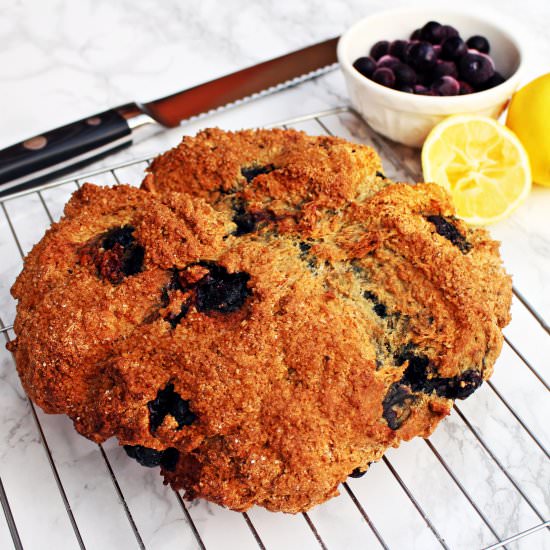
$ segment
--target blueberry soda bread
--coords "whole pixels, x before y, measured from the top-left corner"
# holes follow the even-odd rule
[[[160,465],[167,481],[189,498],[202,497],[240,511],[257,504],[272,510],[300,512],[337,494],[337,485],[349,475],[360,475],[390,447],[418,435],[428,436],[457,400],[469,396],[490,375],[502,343],[501,328],[508,322],[512,283],[502,268],[497,245],[484,230],[471,230],[455,217],[447,192],[433,184],[396,184],[383,177],[377,156],[370,148],[329,137],[311,137],[292,131],[246,131],[233,134],[209,129],[155,160],[141,190],[125,186],[102,188],[87,184],[67,203],[64,218],[50,229],[25,260],[25,266],[12,291],[19,301],[15,340],[11,345],[26,392],[47,412],[69,414],[79,432],[97,442],[115,435],[131,456],[147,466]]]

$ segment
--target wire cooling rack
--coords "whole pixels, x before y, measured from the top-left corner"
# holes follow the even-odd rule
[[[457,402],[452,413],[428,440],[418,438],[390,451],[360,479],[350,479],[341,486],[339,496],[303,515],[273,514],[257,507],[242,515],[203,501],[188,502],[163,484],[157,471],[139,467],[112,440],[98,446],[79,436],[65,416],[46,415],[27,400],[20,385],[11,355],[0,346],[0,501],[4,512],[0,516],[0,548],[164,549],[168,548],[199,549],[337,549],[374,548],[517,549],[550,548],[549,525],[550,476],[549,443],[548,362],[550,355],[549,314],[541,293],[550,289],[526,276],[525,263],[536,265],[538,249],[522,244],[523,220],[517,218],[498,228],[497,237],[503,234],[503,254],[508,271],[516,276],[512,310],[513,321],[505,331],[505,342],[492,379],[466,401]],[[60,217],[64,203],[84,180],[109,185],[124,181],[138,186],[149,159],[144,158],[0,199],[0,332],[7,342],[14,336],[11,329],[16,306],[8,291],[22,265],[22,259],[51,223]],[[277,125],[302,129],[314,134],[331,134],[373,145],[381,155],[387,175],[402,181],[420,180],[417,152],[391,144],[373,132],[349,109],[343,108],[288,121]]]

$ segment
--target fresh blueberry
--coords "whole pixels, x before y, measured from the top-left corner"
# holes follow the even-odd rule
[[[390,44],[389,41],[383,40],[375,43],[372,47],[370,51],[370,56],[375,60],[377,60],[388,53]]]
[[[447,39],[451,37],[459,36],[459,33],[456,28],[453,27],[449,25],[443,25],[442,27],[442,31],[443,39]]]
[[[215,311],[223,313],[230,313],[236,311],[242,307],[250,293],[247,284],[250,279],[250,274],[243,272],[230,273],[223,267],[211,262],[204,262],[200,264],[208,268],[209,272],[201,279],[196,284],[196,307],[199,312],[206,312]]]
[[[425,86],[421,84],[416,84],[414,87],[414,93],[418,95],[434,95],[434,94],[430,89]]]
[[[395,88],[396,90],[401,91],[407,93],[414,93],[414,87],[410,85],[402,84],[395,86]]]
[[[437,56],[431,43],[425,42],[418,42],[412,44],[408,49],[408,61],[411,66],[417,70],[422,71],[428,71],[434,66],[437,60]]]
[[[413,41],[417,41],[421,40],[421,29],[415,29],[410,36],[410,40]]]
[[[173,416],[178,425],[178,429],[191,425],[197,418],[195,414],[190,410],[188,401],[182,399],[174,390],[174,385],[170,383],[163,389],[158,391],[155,399],[148,402],[150,429],[152,435],[160,427],[167,415]]]
[[[405,61],[406,57],[406,53],[408,42],[404,40],[394,40],[389,47],[388,53],[393,56],[396,57],[402,61]]]
[[[435,226],[436,232],[443,237],[448,240],[464,254],[468,253],[471,249],[472,245],[467,241],[465,236],[463,236],[452,222],[452,217],[451,220],[442,216],[436,215],[430,215],[425,218]]]
[[[488,80],[491,81],[492,87],[499,85],[505,82],[506,78],[500,73],[499,72],[495,72],[493,76]]]
[[[390,88],[394,86],[395,82],[395,76],[392,70],[386,67],[382,67],[377,69],[376,70],[371,77],[373,81],[377,83]]]
[[[360,73],[364,76],[368,78],[370,77],[376,68],[376,62],[373,58],[364,56],[356,59],[352,66]]]
[[[478,86],[488,80],[493,76],[495,71],[494,64],[491,58],[484,54],[470,50],[461,57],[458,63],[459,71],[462,80],[463,80],[474,86]]]
[[[267,174],[275,170],[275,166],[272,164],[263,166],[259,166],[245,167],[241,168],[241,173],[248,183],[249,183],[255,178],[259,175],[263,174]]]
[[[422,28],[420,34],[421,40],[429,42],[432,44],[439,44],[444,37],[444,32],[443,27],[440,23],[433,21],[428,21]]]
[[[444,76],[439,78],[432,83],[431,89],[439,96],[449,96],[458,95],[460,88],[460,86],[457,80],[451,76]]]
[[[414,86],[417,80],[417,76],[415,71],[409,66],[403,63],[400,63],[393,69],[397,85],[403,85]]]
[[[479,87],[481,88],[479,89],[484,90],[489,89],[501,84],[506,80],[499,72],[495,72],[492,77],[491,77]]]
[[[389,68],[393,70],[396,66],[400,66],[401,62],[398,58],[388,54],[386,54],[379,59],[377,63],[377,68],[381,68],[385,67]]]
[[[411,64],[410,57],[410,52],[413,46],[420,43],[420,41],[408,41],[407,44],[405,52],[405,57],[403,61],[405,63],[410,65]]]
[[[412,393],[410,388],[397,382],[391,385],[382,403],[383,409],[383,416],[392,430],[397,430],[411,414],[411,406],[417,401],[417,397]]]
[[[432,71],[435,67],[437,63],[437,61],[431,69],[424,72],[420,71],[418,71],[417,76],[417,83],[425,86],[428,88],[430,88],[433,81]]]
[[[469,84],[468,83],[461,80],[459,82],[460,89],[459,90],[459,95],[463,95],[470,94],[475,92],[474,88]]]
[[[479,35],[475,35],[471,37],[466,41],[468,48],[474,49],[481,53],[488,54],[490,51],[490,46],[489,41],[484,37]]]
[[[458,59],[467,52],[468,48],[460,36],[451,36],[443,41],[441,48],[441,53],[440,55],[441,59],[453,61]]]
[[[444,61],[438,60],[431,72],[431,77],[435,80],[444,76],[450,76],[454,78],[458,78],[458,71],[455,63],[451,61]]]

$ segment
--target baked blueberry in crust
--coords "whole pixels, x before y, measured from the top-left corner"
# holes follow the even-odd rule
[[[241,168],[241,174],[244,176],[248,183],[252,182],[258,175],[267,174],[275,170],[275,166],[273,164],[269,164],[264,166],[255,166],[245,167]]]
[[[224,267],[209,261],[202,261],[189,267],[201,266],[207,272],[197,281],[182,283],[180,279],[185,276],[185,272],[173,271],[170,283],[163,290],[161,302],[166,308],[171,302],[170,291],[178,290],[184,292],[186,297],[183,301],[177,313],[169,312],[164,318],[173,329],[177,327],[188,313],[193,305],[197,311],[204,313],[214,312],[225,313],[231,313],[240,309],[251,294],[247,284],[250,279],[250,275],[244,272],[230,273]]]
[[[412,392],[411,388],[400,383],[393,383],[390,387],[388,392],[384,398],[383,403],[383,415],[389,427],[393,430],[399,429],[404,422],[408,419],[411,413],[411,407],[418,399],[416,395]]]
[[[257,220],[254,214],[247,211],[243,201],[238,201],[233,205],[234,213],[232,220],[236,224],[236,228],[232,235],[238,236],[251,233],[255,231],[257,224]]]
[[[163,451],[159,451],[138,445],[134,446],[128,445],[124,445],[124,449],[128,456],[136,460],[141,465],[147,467],[152,467],[161,466],[168,471],[174,471],[176,467],[179,457],[179,452],[174,448],[169,448]]]
[[[177,423],[179,429],[192,424],[196,420],[196,416],[190,409],[188,401],[182,399],[174,390],[174,385],[170,383],[163,389],[158,391],[156,398],[148,403],[150,430],[154,433],[162,423],[167,415],[173,416]]]
[[[435,215],[431,215],[426,217],[429,222],[433,223],[438,234],[449,240],[449,241],[465,254],[469,252],[471,248],[471,244],[466,239],[464,235],[462,235],[453,223],[444,217]]]
[[[133,237],[134,227],[126,225],[118,227],[113,227],[98,237],[93,239],[92,243],[85,247],[86,255],[90,255],[99,277],[115,284],[121,283],[124,278],[138,273],[142,270],[145,250]]]
[[[208,273],[196,283],[196,306],[198,311],[202,312],[217,311],[223,313],[230,313],[236,311],[242,307],[250,293],[247,284],[250,279],[250,275],[244,272],[230,273],[222,266],[209,262],[204,262],[200,265],[207,267]]]
[[[367,290],[362,293],[365,298],[373,303],[373,310],[379,317],[383,319],[387,317],[387,309],[385,305],[379,301],[378,297],[374,293]]]
[[[186,316],[190,308],[190,301],[186,301],[181,304],[180,309],[178,313],[168,313],[164,320],[168,322],[174,330]]]

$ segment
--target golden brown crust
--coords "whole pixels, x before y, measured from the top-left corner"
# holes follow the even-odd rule
[[[334,138],[316,138],[292,131],[246,131],[233,134],[209,129],[155,160],[144,185],[148,191],[121,186],[110,189],[86,185],[68,202],[64,216],[32,250],[12,291],[19,301],[13,349],[25,390],[45,411],[68,414],[82,434],[98,442],[115,435],[140,462],[162,462],[165,478],[189,498],[202,497],[240,511],[256,503],[275,511],[300,512],[337,494],[337,486],[354,470],[364,471],[390,447],[418,435],[427,436],[450,410],[454,398],[465,398],[489,377],[502,342],[501,329],[508,321],[512,286],[501,265],[497,245],[484,230],[471,230],[456,218],[448,196],[439,186],[396,184],[378,175],[379,161],[371,149]]]
[[[381,183],[375,172],[381,169],[380,159],[372,149],[363,145],[350,143],[340,138],[325,136],[309,136],[304,133],[290,130],[245,130],[233,133],[213,128],[202,131],[195,137],[184,137],[180,145],[155,159],[149,168],[142,186],[152,192],[178,191],[203,198],[220,210],[230,211],[237,204],[245,204],[247,212],[255,213],[281,228],[292,224],[302,205],[313,200],[321,201],[328,209],[340,207],[350,200],[363,198],[376,190]],[[266,170],[253,179],[253,186],[247,181],[246,174],[255,169]]]

